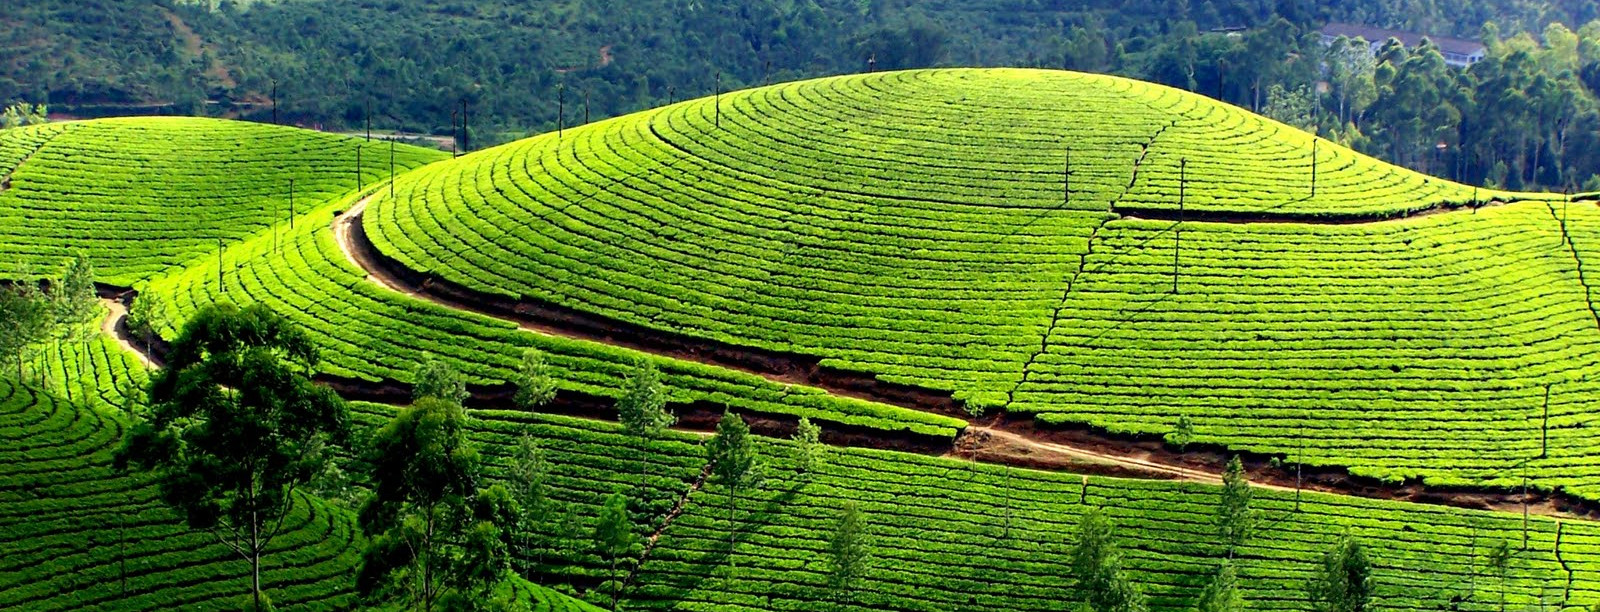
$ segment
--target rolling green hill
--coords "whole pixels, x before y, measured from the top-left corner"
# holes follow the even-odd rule
[[[0,132],[0,278],[27,278],[52,274],[72,251],[81,249],[93,258],[102,281],[125,285],[216,251],[218,241],[233,242],[259,233],[322,201],[389,176],[389,145],[293,128],[198,118],[130,118],[47,124]],[[396,165],[400,171],[449,156],[438,151],[404,146],[397,148]],[[294,209],[289,200],[290,181],[294,181]]]
[[[396,199],[380,193],[363,224],[380,252],[412,270],[491,296],[555,305],[685,337],[816,356],[825,364],[952,394],[978,408],[1042,415],[1050,423],[1092,425],[1120,433],[1161,435],[1188,416],[1202,442],[1348,468],[1359,476],[1458,485],[1515,485],[1525,476],[1593,499],[1600,494],[1591,459],[1600,451],[1585,430],[1600,329],[1560,219],[1559,197],[1480,190],[1403,170],[1227,105],[1173,89],[1112,77],[1033,70],[938,70],[842,77],[763,88],[685,103],[513,144],[425,168],[400,179]]]

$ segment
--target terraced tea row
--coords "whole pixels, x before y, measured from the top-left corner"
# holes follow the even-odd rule
[[[1224,552],[1214,531],[1218,487],[1198,484],[1113,479],[1015,469],[882,451],[830,448],[809,476],[796,473],[789,442],[760,440],[764,479],[756,490],[742,492],[736,519],[736,553],[729,559],[726,489],[712,482],[692,493],[684,513],[667,527],[626,594],[628,610],[1058,610],[1071,598],[1068,559],[1079,515],[1088,507],[1104,507],[1119,526],[1127,565],[1157,610],[1187,610]],[[1524,551],[1522,516],[1305,493],[1297,506],[1295,494],[1256,490],[1254,501],[1261,527],[1237,556],[1242,585],[1253,609],[1308,610],[1302,588],[1324,550],[1346,530],[1366,542],[1375,561],[1377,599],[1390,610],[1497,610],[1500,585],[1486,558],[1496,542],[1508,541],[1515,552],[1505,588],[1510,609],[1536,608],[1541,600],[1551,609],[1574,610],[1600,599],[1600,528],[1589,522],[1530,518]],[[602,499],[616,489],[643,500],[635,506],[636,532],[645,536],[662,529],[660,518],[699,477],[704,458],[700,437],[676,433],[649,445],[650,478],[642,496],[636,495],[639,446],[614,424],[524,413],[478,412],[471,432],[497,470],[509,465],[520,435],[534,435],[554,465],[549,481],[558,516],[565,507],[578,517],[576,524],[553,523],[540,558],[553,580],[596,585],[609,567],[573,534],[584,534]],[[852,598],[835,604],[826,583],[828,540],[844,502],[857,502],[867,517],[872,569]],[[380,405],[357,405],[363,423],[375,427],[394,410]]]
[[[1113,221],[1103,229],[1040,354],[1015,392],[1009,409],[1040,414],[1050,423],[1087,423],[1117,432],[1164,435],[1186,417],[1194,423],[1194,440],[1330,466],[1348,466],[1357,474],[1392,480],[1421,478],[1433,484],[1519,486],[1526,474],[1542,487],[1559,486],[1588,499],[1600,499],[1600,473],[1592,466],[1600,451],[1591,433],[1595,374],[1600,368],[1600,330],[1557,219],[1544,203],[1528,203],[1398,222],[1355,226],[1184,224],[1178,234],[1169,222]],[[1172,294],[1175,235],[1180,245],[1177,294]]]
[[[0,608],[36,610],[204,610],[237,607],[249,591],[248,566],[206,532],[191,531],[160,501],[155,487],[139,476],[121,476],[112,470],[110,455],[120,439],[125,424],[99,410],[78,407],[32,389],[0,379],[0,551]],[[353,582],[360,546],[353,518],[303,497],[271,551],[262,575],[276,604],[301,610],[346,609],[354,604]]]
[[[1166,434],[1185,416],[1196,424],[1196,441],[1335,467],[1387,480],[1422,479],[1441,485],[1513,486],[1527,474],[1537,485],[1600,499],[1583,416],[1600,331],[1548,203],[1531,201],[1415,219],[1340,227],[1298,224],[1184,224],[1180,246],[1169,222],[1122,219],[1103,211],[1176,204],[1178,158],[1191,156],[1185,206],[1205,211],[1388,214],[1471,201],[1474,190],[1382,164],[1262,118],[1181,92],[1117,79],[1055,72],[959,70],[844,77],[765,88],[687,103],[530,140],[417,170],[375,200],[363,223],[375,248],[402,266],[493,299],[519,299],[536,308],[551,304],[682,338],[815,356],[822,364],[951,394],[973,407],[1039,413],[1047,422],[1093,425],[1120,433]],[[1082,179],[1067,205],[1059,171],[1069,144]],[[1308,167],[1290,158],[1318,154],[1318,196],[1309,195]],[[1180,290],[1172,296],[1174,251]]]
[[[126,285],[215,251],[219,240],[234,241],[263,232],[269,225],[290,223],[293,214],[356,188],[389,177],[389,145],[293,128],[196,118],[131,118],[52,124],[7,130],[0,142],[0,172],[8,176],[9,186],[0,193],[0,278],[17,279],[52,274],[74,249],[92,255],[104,281]],[[447,156],[443,153],[409,146],[396,148],[396,168],[401,171]],[[295,193],[292,207],[289,193],[292,180]]]
[[[966,423],[955,418],[831,395],[814,388],[772,382],[759,376],[588,342],[518,330],[514,325],[472,313],[459,312],[390,291],[371,282],[342,255],[329,228],[334,212],[354,204],[354,196],[302,217],[299,228],[280,237],[277,252],[270,236],[261,236],[224,250],[220,282],[216,263],[208,260],[139,287],[164,297],[167,321],[181,321],[204,305],[221,299],[239,304],[263,303],[294,320],[310,333],[323,352],[322,370],[328,374],[373,382],[390,381],[409,382],[417,366],[429,356],[447,361],[481,384],[500,384],[512,377],[524,351],[533,347],[545,353],[563,390],[603,398],[616,396],[637,359],[652,361],[662,372],[674,403],[732,407],[787,419],[802,417],[846,426],[889,431],[910,431],[923,436],[950,438]]]

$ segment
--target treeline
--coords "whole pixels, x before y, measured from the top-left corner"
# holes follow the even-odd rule
[[[567,3],[495,3],[478,0],[324,0],[313,2],[38,0],[13,8],[0,25],[0,45],[16,53],[0,66],[0,100],[37,102],[80,114],[159,112],[269,119],[274,84],[281,120],[324,129],[362,128],[371,110],[375,128],[450,135],[465,101],[474,148],[714,92],[776,81],[842,73],[946,65],[1021,65],[1107,72],[1170,83],[1308,125],[1313,121],[1331,137],[1410,166],[1511,187],[1550,187],[1589,182],[1600,170],[1591,145],[1600,80],[1589,23],[1600,16],[1595,0],[1557,2],[1396,0],[1354,3],[1329,0],[1121,0],[1110,2],[1079,0],[735,0],[713,3],[684,0],[578,0]],[[1494,42],[1491,61],[1465,72],[1442,67],[1426,53],[1391,51],[1369,66],[1357,61],[1349,74],[1326,75],[1322,66],[1345,71],[1344,62],[1330,64],[1314,30],[1331,19]],[[1313,84],[1326,76],[1334,90],[1318,96]],[[1295,112],[1309,108],[1313,118],[1301,121]]]

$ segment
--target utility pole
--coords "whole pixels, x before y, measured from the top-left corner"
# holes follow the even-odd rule
[[[395,144],[393,138],[389,142],[389,160],[390,174],[389,187],[391,201],[395,200]]]
[[[276,126],[279,122],[279,118],[277,98],[277,80],[273,79],[271,82],[271,94],[272,116],[272,123]]]
[[[1318,168],[1318,155],[1320,139],[1314,135],[1312,154],[1311,185],[1311,196],[1313,199],[1316,195]]]
[[[868,64],[868,73],[872,73],[875,72],[876,60],[875,52],[869,56],[867,64]]]
[[[278,242],[279,238],[279,234],[276,216],[276,201],[273,201],[271,205],[272,214],[269,222],[273,240],[273,253],[279,253],[279,246]]]
[[[721,74],[719,70],[715,75],[714,122],[714,127],[720,128],[720,116]]]
[[[561,138],[564,132],[564,100],[565,84],[558,84],[558,139]]]
[[[219,237],[217,240],[218,277],[219,285],[219,292],[224,293],[226,292],[226,287],[223,276],[223,239]]]
[[[1546,383],[1545,388],[1543,407],[1543,419],[1541,427],[1542,440],[1540,458],[1548,458],[1548,426],[1550,402],[1552,383]]]
[[[1180,158],[1180,165],[1179,218],[1173,229],[1174,233],[1174,250],[1173,254],[1172,293],[1176,295],[1179,291],[1179,255],[1181,244],[1181,224],[1185,219],[1186,181],[1186,158]]]
[[[675,86],[669,85],[667,89],[668,96],[669,100],[669,105],[675,103]]]
[[[584,125],[590,124],[590,90],[586,89],[584,91]]]
[[[763,84],[766,85],[770,85],[771,81],[770,76],[772,63],[771,60],[767,60],[764,67]]]
[[[1522,548],[1525,552],[1528,548],[1529,536],[1529,504],[1527,466],[1527,460],[1525,459],[1521,462],[1522,480],[1522,492],[1523,518],[1523,543]]]
[[[289,220],[291,231],[295,229],[295,217],[296,213],[295,198],[294,179],[289,179],[289,198],[290,216]]]
[[[1302,481],[1303,456],[1305,451],[1305,441],[1304,426],[1300,425],[1298,429],[1297,436],[1299,439],[1299,447],[1296,458],[1296,476],[1295,499],[1295,512],[1300,512]]]

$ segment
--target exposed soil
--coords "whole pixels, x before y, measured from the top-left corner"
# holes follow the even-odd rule
[[[1290,492],[1301,489],[1373,498],[1521,512],[1524,498],[1522,491],[1390,483],[1351,475],[1346,469],[1295,465],[1268,455],[1235,452],[1221,447],[1193,445],[1179,451],[1158,437],[1121,435],[1090,427],[1042,426],[1032,419],[1001,413],[985,426],[969,426],[952,444],[943,440],[896,437],[880,430],[824,431],[829,443],[940,454],[993,463],[1100,475],[1219,483],[1228,458],[1238,453],[1254,485]],[[671,357],[741,370],[784,383],[808,384],[837,394],[909,408],[966,417],[957,401],[936,391],[883,383],[865,374],[833,370],[819,365],[816,358],[738,346],[679,335],[543,303],[482,294],[448,282],[418,274],[377,251],[367,239],[360,222],[368,198],[335,220],[336,240],[350,261],[368,272],[370,280],[388,288],[449,307],[512,321],[530,331],[624,346]],[[1558,493],[1527,492],[1530,513],[1567,517],[1600,515],[1600,504]],[[684,427],[702,431],[712,430],[721,406],[679,413]],[[767,417],[752,420],[752,429],[764,435],[790,435],[795,423]],[[609,403],[581,416],[612,419]]]
[[[1283,223],[1333,225],[1354,225],[1414,218],[1461,210],[1470,210],[1526,201],[1494,199],[1480,202],[1440,202],[1421,209],[1355,213],[1287,211],[1239,211],[1156,208],[1113,206],[1112,211],[1130,220],[1153,220],[1179,222],[1208,222],[1241,224],[1264,223]]]

